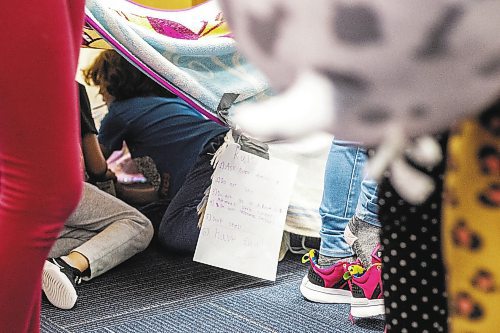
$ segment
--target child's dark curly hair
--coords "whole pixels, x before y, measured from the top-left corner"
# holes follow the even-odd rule
[[[135,97],[153,96],[172,97],[176,96],[152,80],[114,50],[106,50],[101,53],[90,67],[83,70],[84,79],[87,84],[99,86],[101,93],[108,93],[116,101],[124,100]]]

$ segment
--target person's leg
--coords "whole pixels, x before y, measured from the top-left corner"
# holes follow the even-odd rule
[[[446,271],[446,288],[450,296],[448,306],[450,315],[448,320],[450,332],[497,332],[500,321],[498,316],[500,305],[499,281],[500,277],[500,266],[496,263],[500,262],[500,243],[498,242],[500,233],[500,188],[490,192],[491,186],[500,186],[500,157],[498,153],[500,146],[500,100],[480,116],[481,122],[469,121],[463,123],[450,139],[448,146],[448,168],[445,175],[444,186],[445,190],[442,213],[442,245]],[[485,157],[480,152],[492,148],[497,157]],[[492,200],[483,200],[489,196]],[[489,191],[492,195],[488,196]]]
[[[376,181],[369,179],[365,177],[361,184],[361,191],[356,209],[355,216],[359,219],[373,226],[380,228],[381,224],[378,218],[379,205],[378,204],[378,185]]]
[[[362,172],[366,158],[366,151],[352,143],[334,140],[329,153],[325,171],[323,196],[319,211],[322,219],[322,226],[320,232],[321,244],[320,242],[319,258],[314,251],[309,253],[309,259],[311,266],[307,274],[302,281],[300,288],[302,295],[307,299],[314,302],[329,303],[351,303],[352,296],[348,283],[343,277],[348,268],[354,260],[354,254],[351,247],[346,242],[344,238],[344,231],[350,219],[354,215],[358,201],[362,178]]]
[[[361,216],[372,212],[372,221],[376,221],[376,211],[367,211],[360,209],[368,206],[365,201],[368,197],[372,200],[370,191],[374,190],[374,184],[366,181],[362,185],[363,175],[363,170],[367,157],[367,151],[353,143],[334,141],[328,157],[325,174],[323,199],[320,208],[320,212],[322,219],[320,255],[317,259],[314,251],[309,254],[311,265],[307,275],[303,280],[300,287],[301,292],[304,297],[314,302],[331,303],[352,303],[355,295],[350,289],[349,282],[345,278],[346,272],[358,272],[355,274],[362,274],[364,270],[353,257],[354,253],[350,245],[344,237],[344,232],[349,222],[354,216],[357,210]],[[376,280],[378,278],[374,275],[368,279],[364,278],[356,283]],[[364,297],[360,300],[355,296],[357,303],[368,303],[368,299]],[[362,187],[364,191],[363,205],[360,205],[360,194]],[[383,307],[378,306],[378,311],[383,311]],[[364,222],[363,225],[372,226]]]
[[[378,213],[379,207],[378,202],[378,186],[375,181],[365,178],[361,184],[361,192],[358,201],[355,214],[351,219],[346,227],[344,234],[345,240],[353,249],[357,256],[365,267],[370,266],[372,259],[371,255],[375,247],[380,241],[380,223],[378,217]]]
[[[322,201],[320,207],[320,213],[322,220],[322,225],[320,233],[321,240],[319,262],[320,265],[330,265],[342,258],[348,258],[353,256],[354,252],[344,238],[344,231],[350,219],[355,213],[358,202],[363,176],[362,172],[367,156],[365,150],[350,143],[339,141],[334,141],[329,154],[326,166],[324,184],[324,191]]]
[[[65,228],[49,253],[49,258],[65,256],[74,252],[81,254],[89,261],[89,275],[83,279],[95,278],[140,252],[148,246],[153,236],[153,230],[151,222],[137,210],[118,199],[102,191],[90,184],[84,182],[84,190],[82,198],[77,208],[65,223]],[[73,266],[71,262],[66,261]]]
[[[151,222],[138,211],[120,200],[100,190],[91,184],[85,183],[83,196],[77,208],[66,222],[64,228],[49,254],[49,258],[44,265],[42,281],[42,287],[48,300],[55,306],[64,309],[71,309],[77,301],[75,286],[81,278],[87,280],[100,275],[121,263],[146,248],[153,237],[153,228]]]
[[[448,332],[448,319],[447,296],[445,281],[445,271],[441,246],[441,207],[443,195],[443,175],[446,167],[444,158],[439,164],[431,168],[419,168],[419,171],[424,173],[433,179],[435,184],[435,189],[423,203],[415,205],[408,202],[398,194],[388,178],[384,178],[381,183],[379,196],[380,212],[379,218],[382,224],[383,264],[382,269],[386,325],[387,332],[422,332],[426,330],[430,332]],[[446,156],[447,135],[437,136],[441,145],[443,156]]]
[[[198,217],[197,206],[201,201],[205,191],[211,185],[211,176],[213,173],[213,168],[210,162],[215,152],[224,141],[224,134],[216,137],[209,142],[204,148],[194,166],[187,176],[185,182],[179,191],[172,200],[166,211],[159,227],[158,240],[163,247],[174,252],[194,253],[199,235],[200,231],[198,227],[199,215]]]
[[[76,67],[76,54],[73,29],[79,26],[80,36],[83,22],[83,1],[72,0],[75,25],[71,25],[65,1],[50,1],[40,4],[29,1],[20,1],[4,5],[0,13],[0,22],[9,28],[10,33],[0,40],[0,53],[2,57],[0,68],[2,75],[0,82],[0,238],[0,265],[2,269],[0,276],[0,328],[10,332],[37,332],[39,328],[40,277],[44,261],[64,222],[78,202],[82,179],[79,156],[77,99],[74,78]]]

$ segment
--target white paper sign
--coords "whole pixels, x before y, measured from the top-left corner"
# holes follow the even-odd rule
[[[276,277],[279,251],[289,202],[297,170],[296,166],[280,160],[267,160],[240,150],[238,144],[230,144],[221,155],[212,178],[212,184],[202,227],[193,260],[203,263],[257,277],[274,281]]]

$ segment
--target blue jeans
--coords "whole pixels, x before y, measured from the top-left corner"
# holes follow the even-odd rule
[[[343,235],[345,227],[354,215],[361,220],[370,224],[381,227],[378,219],[377,186],[375,181],[364,178],[363,169],[368,156],[366,150],[350,142],[334,140],[327,161],[325,173],[323,198],[319,209],[322,220],[322,227],[320,231],[321,240],[320,253],[325,256],[336,257],[346,257],[354,255],[353,249],[345,242]]]
[[[171,252],[188,253],[193,254],[195,251],[200,231],[198,227],[199,215],[198,217],[197,206],[204,197],[204,192],[211,184],[211,177],[214,171],[210,162],[214,154],[217,150],[224,142],[224,137],[226,133],[222,133],[209,141],[205,146],[199,156],[194,166],[188,174],[184,183],[175,195],[166,210],[159,227],[158,235],[158,239],[161,245],[167,250]]]

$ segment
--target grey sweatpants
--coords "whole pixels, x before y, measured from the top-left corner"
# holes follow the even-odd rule
[[[50,258],[66,255],[73,251],[79,252],[88,259],[90,266],[90,276],[83,279],[87,280],[102,274],[145,249],[149,244],[153,236],[153,228],[151,222],[137,210],[118,199],[100,190],[91,184],[85,183],[82,197],[76,209],[66,222],[63,229],[49,254]]]

